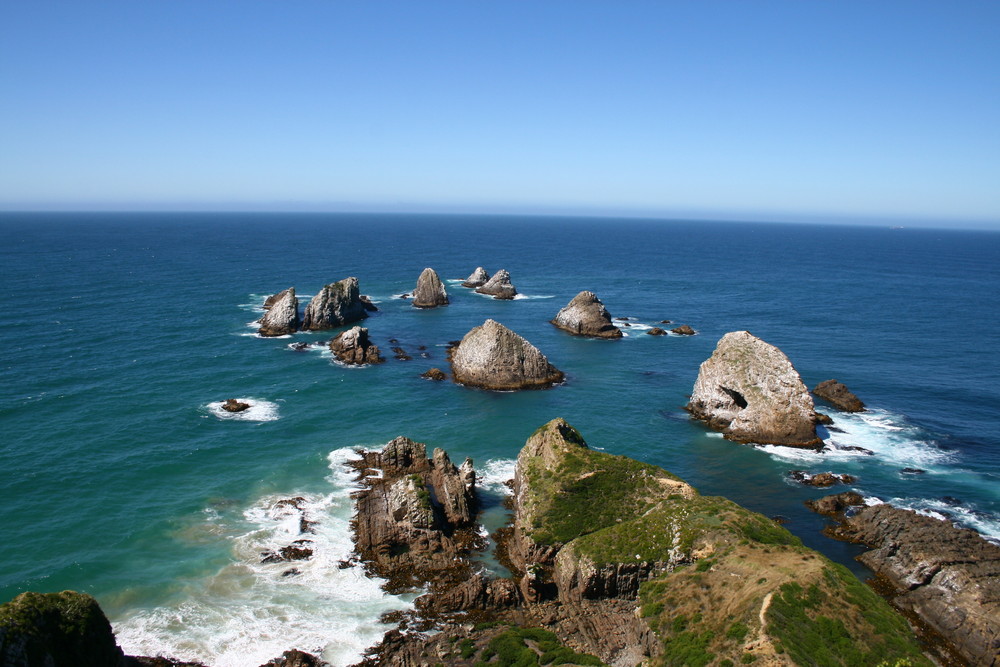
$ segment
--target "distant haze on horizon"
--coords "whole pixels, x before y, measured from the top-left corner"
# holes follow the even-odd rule
[[[1000,228],[1000,3],[983,1],[876,0],[871,2],[568,2],[264,2],[249,0],[72,3],[43,1],[0,3],[0,210],[208,210],[539,214]]]

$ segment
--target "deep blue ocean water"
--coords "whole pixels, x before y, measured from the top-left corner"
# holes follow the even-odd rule
[[[478,216],[267,214],[0,214],[0,435],[0,602],[26,590],[82,589],[99,598],[127,651],[202,659],[214,665],[258,664],[295,645],[344,665],[380,636],[379,613],[407,606],[411,598],[386,596],[356,568],[336,567],[349,554],[350,478],[341,465],[355,446],[378,446],[401,434],[476,460],[489,501],[486,520],[494,528],[505,519],[498,503],[517,452],[535,427],[560,415],[577,427],[592,446],[664,466],[708,494],[720,494],[770,516],[782,515],[805,543],[865,574],[852,560],[859,550],[820,535],[824,520],[805,509],[802,501],[825,494],[787,481],[790,469],[856,474],[855,488],[880,499],[944,515],[1000,540],[1000,233],[777,224]],[[699,369],[724,332],[745,329],[784,350],[810,387],[830,377],[843,381],[869,405],[870,412],[836,418],[825,454],[735,445],[707,431],[682,411]],[[328,339],[323,332],[260,340],[251,325],[265,296],[294,284],[304,304],[324,284],[353,275],[382,310],[365,323],[389,360],[381,366],[346,369],[318,349],[294,352],[288,343]],[[568,375],[565,384],[546,391],[495,394],[417,377],[433,365],[447,369],[443,346],[492,317],[526,337]],[[285,567],[259,564],[260,551],[294,540],[294,522],[271,507],[277,498],[302,495],[319,526],[316,557],[291,578],[280,576]],[[596,291],[614,317],[632,317],[622,341],[571,338],[547,323],[576,293]],[[502,303],[457,286],[480,264],[491,272],[506,267],[524,298]],[[447,279],[451,306],[425,312],[394,296],[411,290],[426,265]],[[643,331],[665,319],[694,326],[698,336],[651,337]],[[232,397],[254,398],[255,408],[242,418],[224,418],[214,403]],[[405,363],[391,358],[390,337],[415,358]],[[875,451],[871,457],[841,449],[853,444]]]

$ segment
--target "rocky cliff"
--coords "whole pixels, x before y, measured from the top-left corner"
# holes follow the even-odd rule
[[[556,326],[574,335],[602,338],[622,338],[622,332],[613,323],[610,315],[604,305],[592,291],[582,291],[557,313],[551,323]]]
[[[952,643],[970,664],[994,667],[1000,666],[1000,546],[987,541],[974,531],[957,528],[948,522],[884,504],[863,508],[832,532],[841,538],[865,544],[874,548],[857,558],[893,587],[892,602],[900,608],[911,611]]]
[[[268,298],[265,304],[266,311],[260,322],[258,333],[262,336],[270,337],[291,334],[298,330],[300,323],[298,311],[299,302],[296,296],[294,287],[291,287]]]
[[[511,390],[543,388],[562,381],[565,375],[552,365],[542,353],[522,337],[489,318],[484,324],[469,331],[452,351],[450,359],[454,381],[465,385],[495,390]]]
[[[516,289],[511,282],[509,273],[504,269],[500,269],[488,280],[483,284],[474,290],[478,293],[491,295],[496,299],[509,300],[514,298],[518,293]]]
[[[432,268],[425,268],[418,278],[417,284],[412,294],[412,305],[419,308],[431,308],[448,305],[449,301],[445,287],[438,275]]]
[[[726,438],[739,442],[808,447],[818,447],[822,444],[815,431],[813,400],[799,375],[786,356],[776,347],[765,342],[746,331],[729,332],[720,339],[712,356],[702,364],[687,408],[693,416],[704,421],[711,427],[722,431]]]
[[[478,266],[462,284],[463,287],[470,288],[476,288],[482,286],[491,278],[482,266]]]
[[[333,328],[361,320],[368,316],[364,302],[360,298],[358,279],[352,276],[338,282],[329,284],[322,288],[311,300],[307,306],[302,321],[302,330],[321,330]]]

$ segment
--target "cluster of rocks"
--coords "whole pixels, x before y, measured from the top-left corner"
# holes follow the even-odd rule
[[[516,298],[518,291],[512,283],[509,272],[504,269],[500,269],[491,277],[482,266],[476,268],[470,276],[462,283],[462,287],[472,288],[478,293],[492,296],[496,299],[509,300]]]
[[[349,277],[340,281],[326,285],[310,300],[300,320],[299,313],[299,302],[293,286],[270,297],[264,303],[265,315],[260,319],[259,335],[269,337],[286,335],[299,331],[313,331],[331,329],[367,318],[369,312],[378,310],[370,299],[360,294],[358,278]]]

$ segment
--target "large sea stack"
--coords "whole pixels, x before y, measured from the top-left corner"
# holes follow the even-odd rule
[[[516,289],[511,282],[509,273],[504,269],[500,269],[487,281],[482,285],[476,288],[475,291],[482,294],[491,295],[496,299],[509,300],[513,299],[518,293]]]
[[[574,335],[602,338],[621,338],[623,334],[620,329],[613,324],[610,315],[604,305],[592,291],[582,291],[557,313],[551,323],[556,326]]]
[[[478,266],[473,272],[462,284],[463,287],[470,288],[476,288],[482,286],[491,278],[482,266]]]
[[[302,330],[320,330],[333,328],[364,319],[368,316],[364,303],[360,298],[358,279],[354,277],[349,277],[343,280],[327,285],[315,295],[306,308],[302,323]]]
[[[431,268],[425,268],[420,275],[412,295],[412,305],[419,308],[434,308],[439,306],[448,305],[449,301],[444,285],[435,271]]]
[[[494,390],[513,390],[543,388],[562,381],[564,374],[550,363],[538,349],[522,337],[496,321],[488,318],[482,326],[475,327],[466,334],[451,354],[451,364],[454,380],[465,385]]]
[[[815,431],[813,400],[799,375],[787,357],[776,347],[765,342],[746,331],[729,332],[721,338],[712,356],[702,364],[687,408],[693,416],[706,422],[710,427],[722,431],[726,438],[739,442],[816,448],[822,444]]]
[[[268,298],[264,305],[266,311],[260,322],[258,334],[262,336],[270,337],[290,334],[298,330],[300,322],[298,311],[299,302],[296,296],[294,287],[290,287]]]

